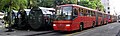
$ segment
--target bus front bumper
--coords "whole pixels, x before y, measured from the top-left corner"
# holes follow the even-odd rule
[[[71,25],[69,24],[53,24],[53,27],[55,31],[71,31]]]

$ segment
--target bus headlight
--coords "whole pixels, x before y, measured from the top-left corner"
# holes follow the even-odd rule
[[[66,26],[70,26],[70,24],[66,24]]]
[[[56,24],[53,24],[53,26],[56,26]]]

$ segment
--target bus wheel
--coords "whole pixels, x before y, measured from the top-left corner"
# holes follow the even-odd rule
[[[93,22],[92,26],[94,29],[95,25],[95,22]]]
[[[108,24],[107,20],[106,23],[107,24]]]
[[[80,23],[80,31],[84,30],[83,29],[83,23]]]
[[[102,20],[100,23],[100,27],[102,24]]]

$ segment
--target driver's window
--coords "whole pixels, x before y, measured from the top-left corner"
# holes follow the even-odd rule
[[[78,10],[76,9],[73,10],[73,15],[76,16],[78,15]]]
[[[78,14],[78,11],[75,7],[73,10],[73,19],[75,19],[76,18]]]

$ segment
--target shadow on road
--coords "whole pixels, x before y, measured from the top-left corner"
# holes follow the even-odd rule
[[[51,30],[50,32],[46,32],[34,34],[28,35],[24,35],[27,36],[34,36],[46,34],[53,33]]]
[[[119,31],[116,36],[120,36],[120,29]]]
[[[44,35],[54,36],[58,36],[70,34],[78,32],[82,32],[81,31],[77,31],[67,32],[63,31],[65,32],[61,31],[49,31],[51,32],[46,32],[34,34],[26,35],[24,36],[33,36]]]

